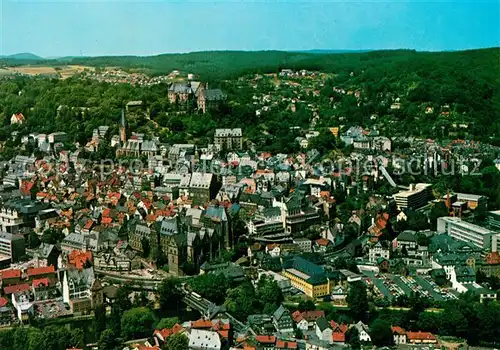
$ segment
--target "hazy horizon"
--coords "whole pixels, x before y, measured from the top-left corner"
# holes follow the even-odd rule
[[[297,1],[243,2],[228,1],[215,3],[206,1],[191,2],[153,1],[145,3],[106,1],[79,1],[61,0],[50,2],[40,0],[22,1],[1,0],[0,55],[31,53],[45,58],[71,56],[146,56],[173,53],[184,53],[204,51],[292,51],[329,50],[352,51],[409,49],[420,51],[452,51],[498,47],[500,42],[500,4],[496,1],[440,1],[398,0],[387,2],[378,0],[368,1],[311,1],[307,3]]]

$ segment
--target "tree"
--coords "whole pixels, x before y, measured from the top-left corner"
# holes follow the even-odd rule
[[[229,287],[229,282],[227,278],[222,274],[202,274],[192,279],[189,283],[189,285],[193,291],[197,293],[211,301],[217,304],[222,304],[224,301],[226,292]]]
[[[71,330],[70,335],[70,342],[68,345],[73,348],[78,348],[82,349],[83,348],[85,344],[84,333],[83,329],[79,328],[75,328]]]
[[[316,309],[315,303],[311,300],[301,300],[298,305],[298,307],[297,309],[302,312],[305,311],[311,311]]]
[[[355,321],[364,320],[366,317],[368,310],[368,303],[366,290],[366,286],[361,282],[356,282],[351,285],[348,293],[347,300],[350,309],[350,313],[352,317]]]
[[[257,311],[257,307],[258,301],[256,300],[255,291],[251,283],[249,282],[243,282],[241,285],[233,289],[231,289],[227,292],[227,296],[224,304],[229,312],[233,314],[237,318],[241,320],[246,320],[249,315],[253,314]]]
[[[94,310],[94,316],[93,325],[96,339],[99,339],[101,334],[106,328],[106,307],[103,305],[98,305]]]
[[[36,233],[32,231],[32,232],[29,233],[28,240],[28,245],[30,249],[34,249],[40,246],[41,241]]]
[[[179,305],[183,296],[180,290],[179,291],[180,285],[180,281],[175,278],[168,278],[163,281],[158,290],[159,296],[159,301],[161,309],[165,311],[173,308],[174,306],[176,310],[179,310]]]
[[[107,329],[102,332],[98,342],[98,348],[101,349],[114,349],[118,346],[118,342],[115,335],[111,329]]]
[[[173,327],[176,324],[180,322],[178,317],[172,317],[168,318],[162,318],[159,322],[156,327],[156,329],[165,329],[165,328],[169,329]]]
[[[346,340],[349,345],[351,349],[357,350],[360,349],[361,345],[360,341],[359,332],[356,327],[350,327],[346,334]]]
[[[168,337],[165,343],[162,347],[162,350],[188,350],[189,348],[189,341],[187,337],[183,334],[182,333],[177,333]]]
[[[256,292],[256,298],[262,307],[263,313],[272,314],[280,305],[284,298],[281,289],[278,285],[276,281],[270,279],[263,276],[259,281],[257,285]]]
[[[121,331],[124,338],[129,339],[134,339],[142,337],[147,337],[151,334],[155,320],[153,312],[149,309],[145,307],[138,307],[140,308],[135,308],[125,311],[122,317],[121,322]]]
[[[371,338],[373,345],[378,347],[387,346],[391,346],[393,343],[393,336],[391,327],[390,323],[382,319],[379,318],[375,320],[370,328],[370,332]]]

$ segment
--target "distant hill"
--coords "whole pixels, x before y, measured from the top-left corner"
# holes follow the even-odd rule
[[[298,52],[314,54],[332,54],[351,53],[362,53],[374,51],[376,50],[341,50],[321,49],[313,49],[311,50],[306,50],[290,51],[293,52]]]
[[[43,58],[34,54],[30,53],[16,53],[18,54],[14,54],[5,56],[0,56],[0,58],[5,59],[24,60],[32,60],[36,61],[39,60],[43,60]]]

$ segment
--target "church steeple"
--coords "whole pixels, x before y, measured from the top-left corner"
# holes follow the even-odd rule
[[[126,136],[125,119],[125,115],[124,110],[122,107],[121,113],[121,117],[120,134],[120,139],[122,143],[122,146],[126,141]]]

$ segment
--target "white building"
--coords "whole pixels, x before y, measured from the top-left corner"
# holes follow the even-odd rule
[[[480,226],[464,221],[457,217],[442,217],[437,219],[437,231],[440,233],[446,233],[451,237],[464,242],[469,242],[480,248],[490,250],[496,246],[496,241],[494,232]]]
[[[221,349],[222,345],[219,334],[217,332],[197,329],[192,329],[189,338],[189,349],[194,350],[217,350]]]
[[[432,198],[432,184],[418,183],[416,184],[411,184],[409,189],[405,191],[401,191],[393,196],[399,209],[401,210],[406,209],[417,209],[422,207],[426,205]]]

